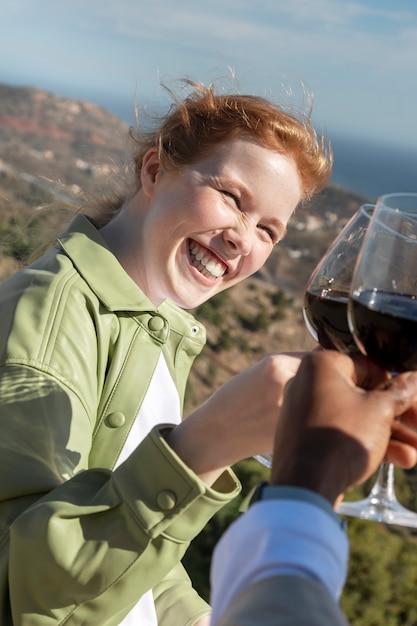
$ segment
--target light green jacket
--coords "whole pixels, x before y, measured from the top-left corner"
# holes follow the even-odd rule
[[[80,213],[59,240],[57,246],[32,265],[16,274],[0,285],[0,626],[39,626],[72,625],[111,626],[119,624],[145,591],[153,588],[159,623],[165,626],[191,626],[210,609],[195,593],[180,562],[192,538],[199,533],[213,514],[239,492],[239,482],[230,470],[210,489],[183,464],[165,442],[163,426],[152,431],[125,462],[112,471],[145,394],[162,350],[182,400],[191,363],[205,343],[205,329],[189,314],[166,302],[156,310],[115,259],[92,224]]]

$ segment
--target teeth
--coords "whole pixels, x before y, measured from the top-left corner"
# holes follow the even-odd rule
[[[218,278],[223,275],[225,270],[223,265],[206,255],[205,251],[194,243],[190,245],[190,254],[194,264],[201,273],[205,276],[209,278]]]

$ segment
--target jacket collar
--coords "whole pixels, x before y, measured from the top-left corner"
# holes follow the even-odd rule
[[[172,326],[192,336],[197,343],[204,344],[206,335],[205,329],[190,313],[167,301],[157,309],[125,271],[111,251],[97,229],[85,214],[79,212],[66,229],[58,238],[58,244],[71,260],[79,273],[106,308],[111,311],[150,312],[158,312],[168,319]]]
[[[79,213],[71,222],[68,227],[58,238],[58,243],[72,261],[80,274],[107,309],[113,311],[119,310],[134,311],[146,311],[155,310],[155,307],[125,271],[111,251],[97,229],[85,214]]]

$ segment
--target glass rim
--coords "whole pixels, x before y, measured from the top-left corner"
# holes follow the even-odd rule
[[[364,203],[360,206],[359,211],[366,214],[367,216],[371,217],[376,206],[376,204],[371,202],[368,202]]]
[[[397,193],[384,194],[378,197],[376,204],[377,207],[383,207],[390,210],[394,210],[396,209],[401,211],[410,209],[406,209],[402,207],[394,206],[392,201],[396,199],[400,201],[408,197],[411,200],[416,200],[415,208],[411,209],[417,211],[417,192],[395,192]]]

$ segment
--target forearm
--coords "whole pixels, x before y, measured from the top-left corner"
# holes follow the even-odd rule
[[[196,622],[195,626],[210,626],[211,622],[211,618],[210,615],[204,617],[197,622]]]
[[[93,611],[97,622],[108,623],[110,607],[131,607],[140,596],[163,578],[182,557],[190,541],[217,510],[240,490],[232,475],[227,475],[218,485],[219,491],[205,487],[172,452],[162,437],[154,432],[144,440],[135,453],[113,473],[105,470],[89,470],[81,473],[43,498],[21,515],[10,528],[10,594],[15,625],[44,624],[45,615],[51,615],[50,624],[60,623],[70,615],[77,615],[80,623]],[[151,469],[152,481],[147,480]]]
[[[217,447],[208,443],[213,438],[215,431],[214,427],[211,422],[204,419],[196,419],[194,417],[183,422],[169,433],[167,440],[170,446],[186,465],[207,485],[212,486],[232,462],[228,463],[221,447],[220,441]]]
[[[275,432],[285,385],[298,369],[301,355],[297,354],[283,354],[266,357],[247,370],[243,371],[217,390],[204,404],[178,426],[170,435],[169,442],[186,464],[203,480],[211,485],[224,469],[243,459],[272,450]]]
[[[178,564],[165,578],[152,589],[157,616],[158,626],[199,626],[203,626],[205,620],[211,614],[211,608],[197,593],[193,587],[190,579],[182,564]]]

